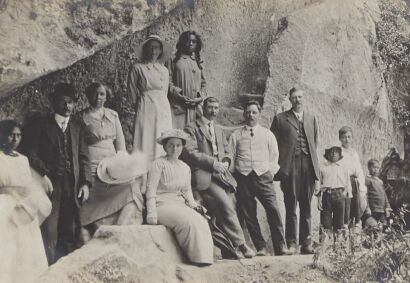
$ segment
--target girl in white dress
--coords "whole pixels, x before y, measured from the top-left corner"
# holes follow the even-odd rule
[[[51,210],[51,204],[44,190],[33,180],[28,161],[26,157],[15,151],[20,143],[21,137],[21,130],[17,123],[11,120],[5,120],[0,122],[0,282],[16,282],[20,283],[33,282],[43,272],[47,269],[47,260],[39,226],[43,220],[47,217]]]
[[[170,130],[163,133],[157,141],[159,144],[163,145],[166,155],[155,160],[148,174],[147,189],[146,195],[147,201],[147,223],[164,225],[173,231],[178,242],[190,262],[199,265],[208,265],[213,263],[213,242],[210,230],[207,221],[197,212],[203,212],[202,207],[195,202],[191,188],[191,175],[189,166],[182,161],[178,159],[182,151],[184,145],[187,139],[187,135],[181,130]]]

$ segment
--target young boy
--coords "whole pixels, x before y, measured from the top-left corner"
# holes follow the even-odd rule
[[[370,159],[368,162],[368,166],[369,174],[366,178],[365,183],[367,187],[368,195],[368,201],[372,216],[380,223],[386,224],[386,220],[390,215],[391,208],[386,194],[384,189],[384,185],[381,179],[378,178],[378,174],[380,167],[378,160],[374,159]]]
[[[342,159],[342,147],[334,146],[325,150],[325,154],[324,156],[328,162],[321,169],[321,187],[319,192],[316,192],[319,198],[319,210],[321,207],[320,220],[322,226],[329,235],[332,231],[339,232],[344,226],[344,218],[346,198],[351,197],[352,192],[349,173],[347,169],[341,165],[338,161]]]
[[[361,219],[367,206],[367,199],[366,195],[367,191],[365,184],[365,177],[357,151],[353,147],[353,131],[351,127],[345,126],[339,129],[339,137],[342,147],[342,152],[343,158],[339,163],[347,169],[350,176],[352,191],[352,193],[350,197],[346,199],[345,216],[345,224],[348,224],[356,232],[360,231],[361,223]]]

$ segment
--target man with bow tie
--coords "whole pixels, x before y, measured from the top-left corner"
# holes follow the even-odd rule
[[[301,253],[306,254],[311,254],[314,252],[311,245],[311,201],[314,190],[316,180],[319,180],[319,170],[317,153],[318,137],[318,128],[316,118],[312,115],[303,110],[303,100],[304,92],[296,88],[292,88],[289,93],[289,99],[292,105],[292,108],[275,116],[270,130],[274,133],[278,142],[279,152],[279,161],[280,169],[274,179],[281,181],[281,187],[284,194],[284,199],[286,211],[286,238],[287,244],[291,252],[295,253],[297,250],[296,235],[297,227],[297,220],[296,209],[298,202],[300,211],[299,226],[299,243],[301,246]]]
[[[271,234],[275,255],[280,255],[289,254],[285,243],[284,236],[283,225],[277,202],[276,194],[273,185],[273,178],[275,174],[279,169],[278,162],[279,157],[277,143],[274,135],[267,129],[258,124],[261,112],[261,105],[256,101],[249,101],[244,108],[244,116],[246,125],[236,130],[231,136],[229,141],[233,154],[233,167],[238,184],[237,197],[238,203],[238,207],[244,219],[253,243],[257,250],[257,255],[262,256],[267,255],[266,243],[263,237],[257,217],[257,204],[255,198],[257,198],[265,209]]]
[[[236,188],[236,183],[229,171],[229,167],[232,160],[232,156],[225,134],[221,127],[214,122],[219,112],[219,101],[214,97],[209,97],[204,100],[203,107],[203,116],[192,123],[185,126],[184,130],[190,135],[190,139],[187,143],[182,154],[184,160],[191,166],[192,172],[192,184],[193,190],[199,194],[202,199],[205,206],[208,210],[216,219],[216,225],[224,232],[224,237],[229,239],[234,248],[238,248],[242,252],[245,257],[249,258],[255,255],[253,251],[245,244],[245,240],[243,232],[239,222],[231,195]],[[225,251],[223,247],[219,246],[224,256]],[[219,182],[224,179],[227,183]],[[215,236],[213,232],[214,240]]]
[[[75,89],[72,85],[64,83],[58,83],[50,97],[54,111],[52,114],[29,122],[24,133],[27,154],[31,165],[44,179],[52,204],[52,209],[51,213],[42,226],[43,237],[49,264],[53,263],[63,256],[69,253],[78,247],[78,240],[80,229],[78,214],[78,209],[82,201],[87,201],[91,180],[91,176],[87,154],[88,149],[83,136],[83,131],[79,123],[72,116],[77,98]]]

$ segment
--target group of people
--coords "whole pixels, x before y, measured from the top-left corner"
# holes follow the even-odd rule
[[[329,148],[324,156],[330,161],[324,166],[319,166],[317,150],[318,140],[318,129],[316,117],[303,109],[304,90],[292,87],[288,95],[293,108],[275,116],[270,130],[260,125],[261,105],[256,101],[249,101],[243,108],[245,124],[234,131],[228,139],[222,127],[215,122],[220,108],[219,99],[206,95],[206,85],[200,53],[202,45],[200,36],[195,31],[187,31],[180,35],[175,56],[164,62],[166,51],[160,36],[148,36],[139,49],[140,61],[131,67],[128,77],[128,99],[135,112],[132,154],[126,151],[125,140],[118,114],[103,106],[111,94],[109,88],[100,83],[92,83],[84,90],[90,106],[74,115],[77,91],[71,84],[58,83],[50,95],[53,112],[46,116],[29,121],[24,128],[12,120],[0,121],[0,208],[2,212],[0,219],[1,237],[8,237],[9,251],[13,256],[2,261],[0,278],[11,282],[28,270],[31,278],[41,273],[50,264],[79,247],[93,236],[101,225],[122,225],[161,224],[171,229],[190,263],[209,266],[213,261],[213,244],[218,245],[224,258],[240,258],[239,251],[246,258],[267,255],[266,243],[257,218],[257,198],[265,209],[272,239],[275,255],[288,255],[298,253],[314,254],[311,241],[311,202],[313,194],[320,195],[321,225],[330,231],[337,231],[350,224],[359,225],[362,215],[372,213],[381,220],[379,206],[367,205],[367,188],[369,188],[369,200],[381,201],[382,185],[377,177],[377,160],[370,161],[371,175],[365,180],[358,155],[351,146],[353,134],[349,127],[340,128],[339,135],[342,146]],[[286,210],[286,221],[283,225],[273,181],[280,181]],[[256,252],[246,245],[242,224],[246,225]],[[16,151],[23,135],[22,151],[27,157]],[[298,203],[300,212],[298,229],[297,209]]]

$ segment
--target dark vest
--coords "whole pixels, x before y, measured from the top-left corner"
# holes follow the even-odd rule
[[[308,142],[307,139],[304,128],[303,121],[299,121],[298,119],[298,130],[297,141],[295,151],[295,155],[298,155],[302,153],[302,152],[307,155],[309,154]]]
[[[58,132],[58,137],[59,147],[60,153],[59,158],[57,161],[56,175],[58,176],[62,176],[65,174],[71,174],[72,172],[72,152],[70,131],[70,127],[67,127],[67,128],[64,133],[59,129]]]

